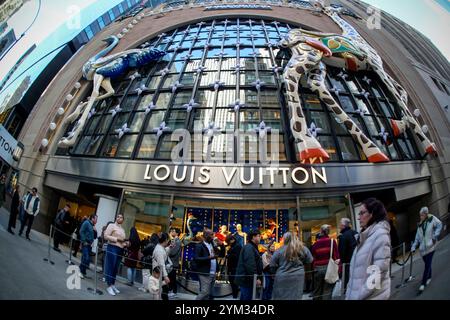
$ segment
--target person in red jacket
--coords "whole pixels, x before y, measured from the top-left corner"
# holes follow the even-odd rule
[[[329,260],[330,260],[331,250],[331,245],[333,245],[333,252],[332,257],[334,261],[339,260],[339,253],[337,244],[334,239],[329,238],[330,229],[330,225],[321,225],[320,239],[316,241],[312,247],[313,262],[314,274],[314,283],[313,300],[330,300],[331,298],[332,292],[334,285],[326,282],[325,277]]]

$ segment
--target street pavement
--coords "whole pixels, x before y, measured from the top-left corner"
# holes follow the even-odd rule
[[[106,283],[97,280],[98,289],[104,294],[95,295],[87,289],[94,288],[92,264],[88,274],[92,279],[82,279],[80,289],[69,289],[66,282],[70,275],[66,273],[68,266],[68,248],[61,246],[62,254],[50,249],[50,255],[53,265],[43,260],[48,257],[48,237],[33,230],[30,235],[31,241],[26,240],[24,236],[18,237],[18,231],[21,223],[17,222],[16,235],[11,235],[6,231],[9,213],[5,208],[0,208],[0,300],[10,299],[53,300],[116,300],[120,299],[133,300],[145,300],[149,298],[148,294],[138,290],[136,285],[132,287],[125,285],[126,279],[118,278],[116,285],[121,293],[114,297],[106,294]],[[413,263],[413,273],[415,279],[401,287],[396,287],[401,283],[402,273],[401,267],[393,264],[392,273],[392,292],[391,299],[397,300],[410,299],[424,300],[433,299],[450,299],[450,275],[449,271],[450,257],[450,237],[447,237],[440,242],[433,262],[433,275],[432,282],[421,295],[417,295],[424,264],[417,253]],[[179,293],[177,300],[194,300],[196,295]],[[409,277],[410,266],[408,261],[405,270],[405,279]],[[75,258],[74,262],[79,265],[79,259]]]

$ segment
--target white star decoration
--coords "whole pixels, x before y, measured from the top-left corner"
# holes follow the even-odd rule
[[[217,90],[221,87],[225,85],[225,82],[223,82],[219,80],[215,80],[214,82],[209,85],[211,87],[215,89],[213,90]]]
[[[334,87],[329,90],[335,94],[335,95],[339,95],[340,91],[336,86],[332,86]]]
[[[242,104],[238,98],[233,105],[229,105],[232,107],[233,107],[235,112],[239,112],[240,108],[244,107],[245,105],[243,102]]]
[[[121,109],[120,105],[116,105],[114,109],[111,111],[112,115],[112,117],[116,117],[114,116],[121,111],[122,111],[122,107]]]
[[[264,122],[265,121],[261,121],[257,128],[253,129],[259,134],[259,138],[263,140],[267,133],[271,131],[271,127],[267,127]]]
[[[188,113],[192,111],[192,109],[200,105],[193,100],[195,99],[191,99],[189,103],[188,104],[184,104],[183,107],[186,108],[186,109]]]
[[[259,79],[257,79],[257,80],[251,83],[254,87],[255,85],[255,88],[259,91],[264,84],[265,86],[265,82],[264,82]]]
[[[215,133],[220,131],[220,128],[216,126],[215,126],[214,122],[211,122],[208,126],[207,128],[203,129],[203,133],[207,136],[210,141],[213,136],[214,134]]]
[[[386,144],[388,139],[389,134],[384,127],[381,127],[381,133],[380,131],[379,136],[383,139]]]
[[[159,138],[165,130],[169,130],[170,128],[166,126],[165,121],[163,121],[159,126],[158,128],[154,128],[153,131],[156,132],[157,137]]]
[[[96,112],[95,107],[93,108],[89,111],[88,118],[89,120]]]
[[[151,111],[156,108],[156,106],[152,101],[150,104],[146,106],[145,110],[145,114],[147,114]]]
[[[118,134],[118,138],[121,139],[124,134],[130,131],[130,130],[127,125],[127,123],[126,123],[120,128],[115,130],[115,132]]]
[[[176,81],[175,83],[170,86],[172,90],[172,93],[175,93],[176,92],[178,88],[183,87],[183,83],[182,85],[179,81]]]
[[[136,78],[140,77],[140,75],[137,71],[133,73],[129,78],[129,79],[134,80]]]
[[[199,66],[196,71],[197,74],[201,74],[205,69],[206,71],[206,67],[204,66]]]
[[[310,128],[308,128],[308,130],[309,134],[315,138],[318,136],[316,135],[322,131],[322,129],[316,126],[314,122],[312,122],[310,126]]]

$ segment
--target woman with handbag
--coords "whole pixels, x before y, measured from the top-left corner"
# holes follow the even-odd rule
[[[374,198],[370,198],[363,201],[359,214],[359,218],[361,228],[361,232],[357,240],[357,246],[354,251],[350,265],[350,276],[346,293],[346,300],[382,300],[389,299],[390,295],[391,282],[389,274],[389,269],[391,258],[390,228],[385,207],[380,201]]]
[[[124,264],[127,268],[127,278],[128,280],[127,285],[132,286],[134,285],[134,281],[136,272],[137,265],[140,260],[140,239],[137,231],[135,227],[130,228],[129,245],[127,249],[127,254],[125,259]]]
[[[330,226],[326,224],[321,226],[320,239],[317,240],[312,247],[312,254],[314,258],[313,264],[314,272],[314,281],[313,300],[330,300],[332,296],[332,292],[334,285],[338,280],[339,256],[338,246],[335,240],[329,237],[330,230]]]

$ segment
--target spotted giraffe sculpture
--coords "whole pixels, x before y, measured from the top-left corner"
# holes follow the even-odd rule
[[[66,136],[61,138],[57,145],[60,147],[69,147],[74,145],[79,135],[82,131],[91,109],[95,101],[101,100],[113,95],[115,92],[111,84],[110,79],[121,75],[130,68],[138,68],[152,61],[157,60],[166,54],[166,52],[151,48],[136,49],[132,49],[106,56],[118,44],[119,40],[116,36],[110,36],[104,40],[108,45],[107,47],[88,60],[83,66],[82,71],[84,78],[93,82],[93,87],[91,95],[86,103],[78,105],[74,112],[66,118],[65,124],[69,124],[78,119],[78,120],[71,132]],[[100,96],[100,88],[103,88],[106,92]]]
[[[376,163],[389,161],[388,157],[370,140],[338,104],[330,93],[325,82],[326,74],[326,64],[352,71],[365,70],[374,70],[392,93],[401,108],[404,115],[402,120],[391,120],[395,137],[401,135],[408,126],[413,130],[426,152],[431,154],[436,153],[436,148],[427,138],[407,108],[407,96],[405,90],[384,71],[381,59],[374,49],[357,33],[355,29],[344,20],[340,18],[334,8],[322,8],[323,12],[335,21],[343,31],[343,35],[307,31],[300,29],[292,29],[280,43],[281,47],[290,48],[292,56],[285,69],[283,75],[286,87],[291,128],[299,153],[301,163],[312,163],[328,161],[329,156],[314,136],[309,132],[298,94],[298,86],[302,77],[306,78],[309,85],[313,91],[318,93],[320,99],[345,127],[362,149],[369,162]]]

